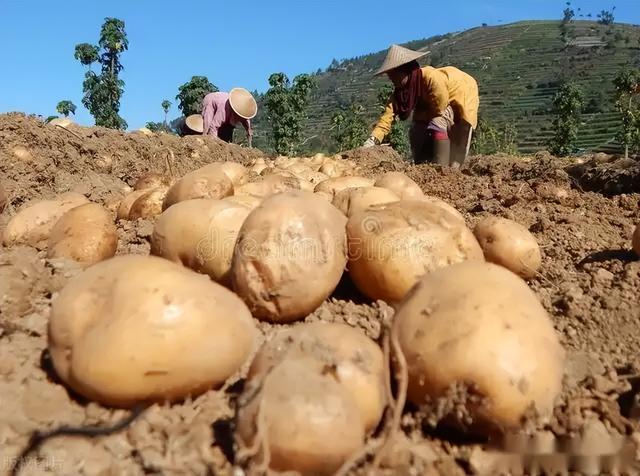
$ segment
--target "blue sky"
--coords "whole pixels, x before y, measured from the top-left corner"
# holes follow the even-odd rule
[[[105,17],[112,16],[125,21],[130,48],[123,55],[125,90],[120,113],[127,120],[130,129],[142,127],[149,120],[162,120],[161,101],[166,98],[174,103],[169,118],[180,115],[175,102],[176,89],[193,75],[205,75],[223,91],[238,86],[265,91],[269,74],[281,70],[290,76],[326,67],[333,58],[342,59],[385,49],[391,44],[474,27],[485,23],[496,25],[527,19],[558,19],[564,7],[563,0],[466,0],[443,2],[420,0],[385,1],[373,0],[284,0],[206,1],[122,0],[100,1],[74,0],[55,1],[33,0],[0,0],[0,112],[19,111],[47,116],[55,113],[58,100],[71,99],[78,107],[75,120],[84,125],[93,125],[93,119],[81,105],[84,68],[73,58],[74,46],[82,42],[97,43],[100,28]],[[616,4],[616,21],[640,24],[639,0],[585,1],[574,0],[573,5],[593,14]]]

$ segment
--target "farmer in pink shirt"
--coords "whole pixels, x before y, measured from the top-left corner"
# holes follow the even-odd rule
[[[246,129],[250,148],[251,147],[252,137],[251,119],[257,114],[257,103],[251,94],[246,90],[242,88],[234,88],[229,93],[223,92],[216,92],[207,94],[203,100],[202,114],[203,118],[203,135],[212,135],[226,142],[231,142],[233,138],[233,133],[237,124],[241,124]]]

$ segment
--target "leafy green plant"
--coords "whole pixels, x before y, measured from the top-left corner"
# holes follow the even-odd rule
[[[500,125],[494,123],[481,117],[478,124],[471,146],[471,154],[489,155],[499,153],[503,153],[513,155],[517,155],[518,151],[517,142],[517,129],[513,123],[507,123]]]
[[[200,114],[202,111],[202,102],[205,96],[210,93],[219,91],[218,87],[211,83],[206,76],[192,76],[191,80],[179,87],[179,92],[175,99],[178,101],[178,107],[182,112],[185,117],[195,114]]]
[[[353,102],[349,107],[340,111],[334,113],[331,120],[332,128],[332,139],[336,142],[339,151],[350,150],[361,146],[368,136],[369,130],[364,114],[365,110],[363,106]]]
[[[274,73],[269,78],[269,89],[264,96],[264,100],[267,111],[267,117],[271,130],[271,137],[275,151],[282,155],[293,155],[302,144],[302,130],[307,117],[307,110],[310,92],[316,86],[315,77],[306,74],[302,74],[295,77],[292,84],[284,73]]]
[[[622,122],[616,138],[625,146],[625,158],[628,158],[630,149],[636,152],[640,152],[640,70],[627,70],[620,71],[614,80],[616,100],[616,107],[622,116]]]
[[[74,103],[68,100],[64,100],[62,101],[61,101],[57,104],[56,109],[58,113],[63,115],[67,118],[69,114],[74,114],[75,116],[76,107]]]
[[[398,121],[394,120],[390,131],[385,139],[401,156],[407,156],[410,150],[407,132],[405,127]],[[389,84],[384,84],[378,91],[377,96],[378,108],[380,112],[383,112],[388,103],[393,92],[393,86]]]
[[[555,116],[553,121],[554,131],[554,135],[548,143],[549,151],[553,154],[560,157],[569,155],[576,150],[575,144],[577,139],[582,109],[584,107],[585,97],[583,91],[575,84],[571,82],[566,82],[561,85],[559,90],[554,97],[553,102],[553,112]]]
[[[94,118],[96,125],[116,129],[127,129],[127,123],[119,114],[120,100],[124,92],[124,82],[119,77],[123,67],[120,61],[120,55],[128,49],[128,42],[125,30],[125,22],[115,18],[106,18],[101,30],[98,47],[84,42],[76,46],[74,57],[84,65],[89,67],[83,83],[83,97],[82,102]],[[97,61],[101,67],[101,72],[98,74],[91,70],[91,65]]]

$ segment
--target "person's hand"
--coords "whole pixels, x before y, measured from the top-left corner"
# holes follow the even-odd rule
[[[376,141],[375,137],[371,136],[365,142],[362,147],[365,148],[373,147],[373,146],[377,145],[377,141]]]

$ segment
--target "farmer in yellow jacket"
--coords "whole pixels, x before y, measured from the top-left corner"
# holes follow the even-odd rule
[[[410,132],[410,140],[414,163],[433,162],[447,166],[461,166],[468,155],[472,133],[477,126],[479,103],[479,94],[477,82],[472,76],[454,67],[435,68],[430,66],[421,67],[416,60],[429,53],[412,51],[397,45],[392,45],[383,64],[375,75],[386,73],[395,86],[388,105],[364,146],[369,147],[380,143],[389,132],[395,117],[405,121],[413,112],[413,122]]]

